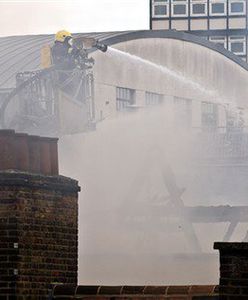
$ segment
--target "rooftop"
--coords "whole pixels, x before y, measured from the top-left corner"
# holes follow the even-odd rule
[[[15,87],[15,77],[17,72],[30,71],[40,69],[40,62],[41,50],[44,45],[51,45],[54,39],[54,35],[28,35],[24,36],[16,36],[0,37],[0,89],[6,89]],[[201,38],[185,32],[178,32],[174,30],[144,30],[140,31],[109,32],[93,33],[78,33],[73,35],[76,36],[93,37],[109,45],[111,45],[126,41],[145,38],[168,38],[182,40],[201,45],[218,52],[222,54],[238,64],[245,69],[248,70],[248,65],[243,60],[221,47]]]

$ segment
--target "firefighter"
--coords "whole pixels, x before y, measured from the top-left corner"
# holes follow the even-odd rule
[[[51,50],[52,52],[52,61],[54,65],[59,67],[63,69],[73,69],[76,65],[76,58],[79,54],[79,50],[73,47],[73,39],[71,33],[65,30],[61,30],[56,33],[55,37],[55,41],[53,46]]]

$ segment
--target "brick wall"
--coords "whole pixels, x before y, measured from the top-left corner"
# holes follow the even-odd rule
[[[220,252],[220,300],[243,300],[248,299],[248,243],[215,243],[214,248],[219,250]]]
[[[77,284],[78,214],[78,195],[79,189],[77,181],[58,175],[58,162],[57,139],[19,134],[12,130],[0,130],[0,300],[31,300],[48,299],[53,283]]]
[[[77,241],[78,213],[77,194],[79,189],[76,181],[61,176],[55,177],[49,177],[40,175],[11,172],[0,172],[0,291],[0,299],[46,299],[52,283],[77,284]],[[16,298],[12,298],[15,294]]]
[[[102,300],[140,300],[138,299],[147,300],[154,299],[160,300],[164,299],[171,300],[218,300],[218,286],[198,286],[114,286],[110,287],[104,286],[56,286],[53,291],[53,299],[61,300],[72,299],[84,299],[91,300],[95,299]]]

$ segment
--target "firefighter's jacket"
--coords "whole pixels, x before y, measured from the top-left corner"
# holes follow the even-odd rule
[[[76,49],[72,48],[68,43],[64,43],[56,41],[53,46],[51,50],[52,50],[52,63],[56,66],[61,66],[61,68],[69,69],[73,69],[75,66]]]

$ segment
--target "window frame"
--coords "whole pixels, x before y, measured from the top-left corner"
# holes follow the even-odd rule
[[[210,7],[209,16],[226,16],[227,14],[227,0],[210,0]],[[215,4],[224,4],[224,12],[222,13],[213,13],[213,7],[212,5]]]
[[[224,41],[224,48],[227,49],[228,49],[228,41],[227,36],[209,36],[209,41],[216,44],[221,44],[217,42],[214,41]]]
[[[201,104],[201,126],[203,130],[216,130],[218,127],[219,117],[218,104],[213,102],[207,101],[202,101]],[[211,121],[210,123],[209,116],[213,117],[212,119],[212,123]],[[210,109],[211,108],[213,109]]]
[[[155,1],[153,0],[152,11],[152,17],[155,18],[164,18],[169,17],[169,0],[166,0],[162,1],[164,0]],[[161,15],[156,15],[155,12],[155,7],[157,6],[166,6],[166,12],[168,13]]]
[[[146,91],[145,94],[145,105],[148,106],[156,106],[162,104],[164,99],[164,95],[162,94],[157,93],[148,91]],[[151,98],[154,97],[153,99]]]
[[[136,103],[136,97],[135,99],[136,94],[136,90],[134,89],[123,87],[116,86],[116,111],[126,111],[127,108],[132,105]],[[129,99],[124,97],[122,99],[118,94],[122,92],[128,92],[130,93],[130,97]],[[126,104],[123,104],[124,103]]]
[[[190,16],[193,17],[199,17],[199,16],[203,17],[208,15],[208,10],[207,1],[205,0],[190,0]],[[205,13],[193,13],[193,8],[194,4],[203,4],[205,7]]]
[[[171,16],[174,17],[179,18],[183,18],[188,17],[188,6],[189,0],[171,0]],[[176,6],[177,5],[185,5],[186,9],[185,12],[186,10],[185,14],[175,14],[174,11],[174,6]]]
[[[237,16],[246,15],[246,1],[244,0],[230,0],[228,12],[230,16]],[[233,3],[243,3],[243,8],[244,6],[243,12],[232,12],[231,9],[231,4]]]
[[[244,36],[229,36],[228,39],[228,50],[236,55],[246,55],[247,51],[246,42],[246,37]],[[243,46],[244,51],[242,52],[232,52],[231,48],[232,40],[233,38],[233,41],[242,42],[244,47]]]

